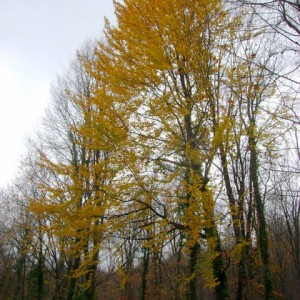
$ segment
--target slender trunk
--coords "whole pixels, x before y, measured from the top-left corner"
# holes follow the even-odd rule
[[[37,300],[41,300],[43,299],[44,287],[44,263],[43,246],[43,242],[42,233],[40,230],[39,235],[39,253],[37,269]],[[40,224],[39,224],[40,226],[42,225]]]
[[[175,300],[179,300],[181,299],[180,288],[179,280],[180,276],[180,271],[181,255],[181,245],[180,245],[178,250],[176,264],[176,272],[177,278],[175,286]],[[180,242],[178,243],[181,243],[181,239],[180,237]]]
[[[64,256],[62,252],[61,252],[59,256],[59,258],[56,269],[55,274],[55,290],[52,300],[61,300],[65,299],[65,282],[66,284],[65,277],[64,260],[63,258]]]
[[[93,251],[95,251],[90,265],[88,268],[88,272],[85,277],[87,283],[89,283],[89,287],[84,291],[85,299],[88,300],[93,300],[95,296],[96,286],[96,276],[99,257],[99,251],[102,237],[101,235],[97,235],[92,237],[93,243]],[[99,190],[99,175],[96,171],[95,176],[95,180],[96,184],[91,188],[90,183],[87,179],[87,186],[89,186],[89,193],[88,197],[91,198],[91,194],[93,190]],[[94,159],[94,163],[99,162],[100,158],[100,150],[93,150]],[[90,161],[86,160],[85,147],[82,156],[82,164],[86,164],[88,168],[89,163],[90,165]],[[102,200],[97,195],[94,200],[97,207],[101,207],[103,204]],[[103,215],[99,219],[98,218],[93,226],[98,227],[103,223]],[[89,254],[88,245],[88,239],[85,246],[85,253],[88,257]]]
[[[224,266],[222,255],[221,243],[214,220],[213,204],[211,209],[205,212],[208,223],[211,223],[210,227],[205,229],[207,237],[210,239],[215,239],[216,243],[214,249],[216,256],[213,261],[212,265],[214,276],[218,283],[216,287],[216,300],[224,300],[229,299],[229,294],[227,278]],[[179,70],[180,76],[180,80],[186,103],[189,112],[184,116],[184,121],[186,133],[186,144],[190,149],[196,153],[199,151],[199,147],[196,142],[197,138],[197,133],[194,131],[192,117],[193,103],[191,100],[191,87],[189,83],[189,78],[187,74],[185,74]],[[190,164],[190,169],[187,170],[186,177],[186,182],[195,187],[200,188],[200,192],[204,194],[207,192],[207,185],[209,180],[208,176],[208,172],[202,172],[202,166],[205,162],[199,162],[194,156],[187,153],[187,157]],[[190,283],[189,299],[197,299],[196,288],[196,281],[194,269],[197,266],[192,264],[196,263],[197,255],[197,245],[194,245],[191,250],[190,265],[190,272],[192,277]],[[215,119],[215,104],[212,96],[211,109],[212,114]],[[194,178],[190,173],[197,174],[201,182],[194,182]],[[208,165],[212,163],[214,155],[212,154],[209,161]],[[188,195],[188,199],[191,201],[193,197]],[[208,65],[208,70],[211,68]],[[212,203],[215,200],[211,199]],[[207,170],[209,170],[208,166]]]
[[[26,259],[25,254],[21,253],[20,255],[21,255],[20,259],[17,261],[16,270],[16,279],[17,283],[15,293],[14,299],[17,300],[21,300],[25,299],[25,265]]]
[[[149,265],[149,256],[150,252],[149,248],[147,248],[143,251],[144,253],[143,260],[143,264],[142,281],[141,296],[141,300],[145,300],[146,293],[147,289],[147,277]]]
[[[154,291],[153,298],[158,299],[163,299],[162,292],[162,271],[161,264],[162,266],[161,256],[161,250],[156,251],[152,252],[152,258],[153,276],[154,282],[153,280],[154,287]]]
[[[263,268],[263,276],[265,291],[265,300],[273,299],[273,285],[272,276],[270,268],[270,257],[268,243],[268,239],[267,228],[264,211],[264,206],[259,187],[258,172],[258,166],[256,144],[256,139],[251,135],[249,139],[250,153],[250,179],[253,186],[253,192],[256,210],[257,214],[258,226],[258,244],[260,252],[262,258]]]
[[[238,204],[234,196],[228,169],[228,165],[225,148],[222,142],[219,147],[222,165],[222,171],[225,184],[226,191],[229,202],[230,211],[232,219],[235,239],[236,244],[242,243],[245,239],[243,232],[242,224],[244,224],[243,219],[243,208],[241,203]],[[238,269],[238,285],[237,289],[236,300],[243,300],[250,299],[247,297],[251,297],[250,290],[250,280],[248,272],[247,255],[245,249],[242,249],[241,258],[239,262]],[[244,195],[243,194],[239,196],[240,203]]]
[[[21,300],[25,299],[26,295],[26,291],[25,287],[26,281],[26,267],[27,257],[26,244],[28,240],[29,230],[25,228],[23,240],[21,242],[18,255],[19,255],[16,265],[16,275],[17,283],[14,298],[16,300]]]
[[[37,272],[37,300],[41,300],[43,299],[44,287],[44,262],[42,254],[42,252],[40,252],[40,256],[38,261]],[[42,249],[39,250],[42,251]]]

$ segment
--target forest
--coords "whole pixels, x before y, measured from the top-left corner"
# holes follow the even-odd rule
[[[135,300],[168,299],[173,300],[280,299],[297,300],[300,296],[300,5],[298,0],[114,0],[116,23],[112,25],[107,19],[102,38],[85,44],[51,87],[51,100],[39,132],[31,136],[18,175],[10,186],[0,190],[0,300]]]

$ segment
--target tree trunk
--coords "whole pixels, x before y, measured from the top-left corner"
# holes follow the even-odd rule
[[[197,300],[197,273],[196,275],[197,269],[197,264],[199,248],[199,244],[197,243],[189,250],[191,251],[190,255],[189,264],[189,276],[191,276],[191,278],[189,282],[189,290],[187,299],[190,300]]]
[[[263,266],[263,276],[265,291],[265,300],[273,299],[273,285],[272,276],[270,268],[270,257],[268,245],[268,239],[267,228],[264,211],[264,206],[261,195],[259,187],[258,174],[258,163],[257,158],[256,139],[252,136],[249,137],[250,155],[250,179],[253,186],[253,192],[256,210],[257,214],[258,226],[258,244],[262,260]]]
[[[216,300],[225,300],[229,299],[229,292],[227,279],[226,272],[224,267],[224,263],[223,259],[222,254],[221,242],[217,232],[216,225],[212,223],[212,228],[210,228],[207,232],[208,237],[211,237],[216,239],[216,244],[214,250],[215,254],[216,252],[216,256],[214,259],[212,263],[213,271],[214,276],[218,283],[218,284],[215,289],[216,296]]]
[[[76,257],[74,261],[74,263],[71,269],[71,274],[70,274],[71,276],[69,280],[68,295],[68,300],[73,300],[76,293],[76,289],[77,279],[72,273],[75,270],[79,268],[80,264],[80,257]]]
[[[235,199],[232,187],[228,169],[228,165],[225,148],[222,142],[219,147],[222,165],[222,172],[225,184],[226,191],[229,202],[229,206],[232,219],[233,226],[236,245],[245,240],[243,233],[244,216],[243,215],[243,204],[237,203],[236,199]],[[245,300],[251,298],[250,281],[248,270],[248,262],[247,253],[246,249],[242,249],[241,258],[239,262],[238,269],[238,285],[237,289],[236,300]],[[241,202],[243,196],[243,192],[239,197],[239,202]]]
[[[143,252],[144,252],[143,259],[143,266],[142,279],[141,296],[141,300],[145,300],[146,293],[147,287],[147,277],[149,265],[149,256],[150,252],[149,248],[145,248]]]

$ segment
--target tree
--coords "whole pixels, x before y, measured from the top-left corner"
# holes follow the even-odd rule
[[[42,171],[49,175],[47,179],[39,182],[39,188],[43,196],[32,197],[30,209],[40,220],[48,219],[44,227],[45,233],[51,232],[56,238],[60,246],[60,257],[66,257],[63,262],[67,266],[69,279],[68,288],[68,299],[81,296],[87,299],[93,299],[95,291],[95,279],[99,258],[99,248],[104,238],[104,216],[109,203],[108,196],[110,183],[116,172],[108,164],[109,150],[98,144],[93,144],[93,137],[89,136],[91,121],[95,112],[90,103],[92,80],[84,70],[82,61],[91,59],[92,48],[87,47],[78,53],[78,57],[72,64],[70,70],[65,77],[59,78],[57,86],[53,90],[53,101],[45,122],[48,130],[44,136],[41,146],[37,145],[37,151],[39,155],[39,159],[36,163]]]
[[[133,145],[127,144],[124,149],[118,148],[130,174],[135,181],[130,181],[130,190],[135,185],[138,192],[142,191],[144,195],[137,196],[131,193],[133,210],[148,208],[157,215],[161,222],[166,222],[174,229],[183,230],[186,235],[190,258],[190,286],[189,299],[196,299],[196,275],[202,270],[198,269],[198,256],[199,240],[204,238],[208,252],[214,279],[207,284],[215,287],[218,299],[226,299],[228,295],[226,277],[221,255],[221,243],[218,235],[214,210],[215,203],[213,189],[210,185],[210,172],[218,147],[217,138],[222,120],[216,121],[215,104],[218,98],[218,87],[217,74],[220,62],[216,56],[222,48],[218,41],[225,34],[232,37],[236,29],[237,21],[228,19],[221,3],[216,1],[199,5],[193,1],[165,1],[161,2],[139,1],[127,1],[122,4],[116,2],[117,27],[106,26],[106,43],[100,43],[96,53],[96,62],[89,69],[97,82],[103,82],[104,86],[93,93],[112,98],[117,108],[117,114],[129,135],[128,141]]]

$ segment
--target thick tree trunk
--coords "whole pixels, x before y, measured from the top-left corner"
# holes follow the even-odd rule
[[[197,242],[190,250],[189,267],[189,274],[191,277],[190,281],[189,282],[189,290],[187,299],[190,300],[197,300],[197,273],[196,275],[197,269],[197,262],[198,258],[199,246]]]
[[[96,251],[90,264],[87,268],[88,268],[87,273],[85,276],[85,282],[90,285],[84,290],[85,299],[88,300],[93,300],[95,297],[96,285],[96,281],[97,269],[99,257],[99,253],[100,252]],[[100,241],[94,240],[94,249],[99,249],[99,245]],[[86,255],[89,255],[88,251],[88,247],[86,244]]]
[[[68,292],[68,296],[67,299],[69,300],[73,300],[75,295],[76,295],[76,290],[77,278],[72,275],[73,271],[79,268],[80,264],[80,257],[76,257],[74,261],[74,263],[71,269],[71,276],[69,280]]]
[[[216,296],[216,300],[225,300],[229,299],[229,294],[228,283],[223,259],[222,254],[221,242],[217,232],[216,226],[213,222],[211,229],[207,230],[207,236],[211,238],[216,239],[215,243],[214,252],[216,253],[216,257],[214,259],[212,263],[213,272],[214,276],[218,283],[218,284],[215,289]]]
[[[90,286],[86,289],[84,290],[85,300],[93,300],[95,295],[95,281],[97,266],[96,264],[94,265],[89,267],[89,271],[86,276],[86,282],[90,282]]]
[[[252,293],[250,283],[250,277],[249,264],[250,266],[249,259],[250,254],[249,251],[249,246],[247,245],[242,249],[241,258],[238,268],[239,273],[238,274],[238,285],[237,289],[236,300],[245,300],[252,299]]]

